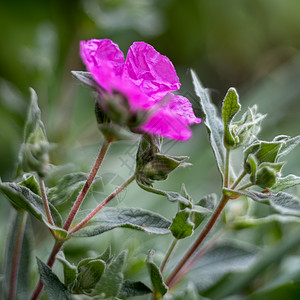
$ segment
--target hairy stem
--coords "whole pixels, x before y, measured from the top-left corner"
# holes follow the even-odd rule
[[[62,241],[56,241],[54,245],[51,253],[48,259],[47,264],[51,269],[56,259],[56,256],[61,249],[63,245],[64,242]],[[40,279],[30,299],[31,300],[37,300],[39,297],[41,293],[43,288],[43,284],[41,280]]]
[[[105,140],[101,148],[95,163],[92,169],[86,182],[79,194],[73,206],[65,223],[63,228],[68,231],[79,209],[89,190],[97,173],[99,169],[110,144],[110,141]]]
[[[15,243],[14,250],[10,280],[10,287],[8,299],[10,300],[14,300],[15,298],[17,283],[18,272],[22,246],[23,240],[26,224],[27,218],[27,214],[26,212],[22,212],[16,239]]]
[[[120,186],[113,192],[104,200],[84,219],[71,230],[70,229],[69,234],[72,234],[78,231],[86,225],[102,208],[113,199],[121,192],[135,179],[135,175],[132,175],[131,177]]]
[[[218,205],[216,209],[211,217],[208,222],[203,229],[201,233],[184,256],[177,265],[168,278],[166,282],[170,289],[180,278],[178,278],[175,283],[174,280],[177,274],[184,266],[187,262],[192,256],[202,243],[211,230],[215,224],[218,218],[222,212],[229,199],[226,195],[224,195]]]
[[[51,213],[49,205],[49,200],[48,202],[45,186],[44,181],[39,176],[39,185],[42,198],[44,206],[44,207],[48,221],[51,225],[55,226]]]
[[[170,285],[173,286],[186,274],[187,274],[199,258],[200,258],[204,255],[213,247],[220,236],[223,232],[217,234],[213,237],[194,255],[180,271],[176,274]]]
[[[225,163],[224,178],[224,182],[223,184],[225,188],[229,187],[230,171],[230,149],[226,149],[226,156]]]
[[[167,263],[169,260],[174,251],[179,240],[175,238],[174,238],[166,254],[166,256],[165,256],[160,268],[161,273],[163,273]]]
[[[242,172],[231,187],[229,188],[233,189],[237,187],[237,186],[241,181],[247,174],[245,170],[242,171]]]

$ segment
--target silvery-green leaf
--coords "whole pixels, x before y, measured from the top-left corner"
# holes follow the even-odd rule
[[[46,294],[49,300],[56,300],[60,299],[67,300],[71,300],[73,299],[71,295],[68,291],[66,286],[62,283],[61,283],[59,279],[52,271],[49,267],[37,258],[40,276],[42,281],[43,282]]]
[[[169,228],[171,222],[162,216],[158,214],[144,209],[138,208],[127,208],[109,207],[105,207],[92,219],[88,222],[86,226],[73,235],[79,237],[93,236],[98,235],[102,233],[119,227],[126,228],[134,229],[136,230],[154,234],[165,234],[170,233]],[[75,223],[83,219],[83,217],[91,211],[81,211],[77,216]]]
[[[217,116],[216,109],[210,98],[207,90],[203,88],[195,72],[191,69],[191,73],[196,94],[200,98],[200,102],[202,110],[204,114],[203,120],[208,132],[209,136],[210,143],[214,152],[217,162],[220,173],[223,175],[225,158],[225,149],[223,144],[224,128],[221,119]]]
[[[151,282],[153,287],[154,299],[158,299],[167,293],[168,289],[168,288],[164,282],[163,279],[161,272],[157,265],[153,262],[153,258],[154,252],[155,251],[151,250],[148,255],[147,264]]]
[[[292,174],[289,175],[285,177],[282,177],[278,178],[276,183],[271,189],[272,192],[276,193],[300,184],[300,177]]]
[[[92,295],[96,296],[97,295],[103,295],[103,298],[116,297],[117,297],[122,287],[124,277],[123,273],[123,269],[127,253],[127,251],[122,251],[109,265],[105,270],[100,280],[92,293]]]

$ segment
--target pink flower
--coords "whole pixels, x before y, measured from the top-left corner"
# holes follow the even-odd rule
[[[191,104],[187,98],[169,93],[179,89],[180,84],[173,65],[167,57],[160,54],[150,45],[143,42],[134,42],[129,49],[126,60],[125,61],[124,55],[117,45],[110,40],[106,39],[99,40],[93,39],[88,41],[81,41],[80,48],[81,57],[87,69],[101,88],[112,94],[115,91],[124,95],[128,100],[131,112],[136,112],[142,110],[151,112],[150,116],[140,128],[142,131],[163,136],[174,139],[181,140],[186,140],[191,137],[191,131],[189,125],[202,122],[194,115]]]

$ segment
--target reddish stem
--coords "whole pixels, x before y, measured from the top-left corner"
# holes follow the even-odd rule
[[[113,192],[104,200],[83,220],[72,229],[69,233],[70,234],[72,234],[76,232],[85,226],[101,209],[108,203],[113,199],[122,191],[135,179],[135,175],[133,175],[119,187]]]
[[[185,265],[195,252],[207,236],[215,224],[218,218],[222,212],[229,199],[228,197],[224,195],[218,205],[216,209],[208,222],[201,233],[190,248],[185,255],[177,265],[168,278],[166,282],[170,289],[180,278],[177,275],[180,271]],[[176,282],[174,280],[176,276]]]
[[[55,226],[51,213],[48,200],[47,197],[44,181],[40,178],[39,179],[39,184],[42,198],[44,205],[44,206],[48,221],[52,226]]]
[[[12,266],[10,281],[10,287],[8,299],[13,300],[15,297],[18,273],[19,269],[19,265],[23,240],[25,228],[27,217],[27,213],[23,212],[21,216],[20,222],[15,244],[14,249],[15,247],[14,252]]]
[[[65,223],[63,229],[67,230],[68,231],[80,207],[93,182],[96,175],[108,149],[110,144],[110,141],[105,140],[102,146],[95,163],[92,169],[86,182],[78,196],[73,206]]]

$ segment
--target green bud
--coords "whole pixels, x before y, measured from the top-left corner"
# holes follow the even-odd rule
[[[91,260],[89,261],[85,264],[79,267],[78,268],[78,272],[76,286],[77,291],[82,292],[82,291],[87,292],[91,292],[93,288],[95,288],[96,284],[98,283],[100,279],[103,274],[105,267],[105,262],[99,259],[95,259],[97,260]]]
[[[276,182],[277,176],[278,176],[276,171],[272,168],[267,166],[265,166],[258,169],[255,175],[255,183],[256,185],[267,189],[272,187]]]
[[[156,180],[158,181],[167,179],[168,175],[175,169],[180,166],[182,167],[190,164],[183,163],[181,159],[177,160],[173,157],[167,155],[159,154],[155,154],[154,158],[144,166],[143,171],[144,176],[151,180]]]
[[[50,147],[49,143],[44,141],[41,141],[34,144],[28,143],[24,143],[22,146],[20,155],[21,161],[22,166],[24,171],[29,172],[33,171],[37,172],[40,177],[45,177],[46,175],[49,171],[49,151]]]

